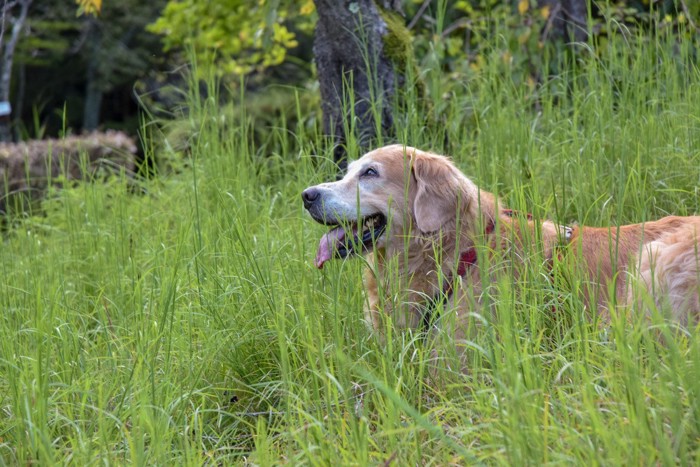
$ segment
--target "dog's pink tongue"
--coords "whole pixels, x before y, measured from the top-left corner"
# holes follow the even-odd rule
[[[337,249],[337,245],[340,244],[345,237],[345,231],[340,227],[336,227],[323,235],[320,241],[315,261],[315,266],[320,269],[321,269],[326,262],[332,259],[334,254]]]

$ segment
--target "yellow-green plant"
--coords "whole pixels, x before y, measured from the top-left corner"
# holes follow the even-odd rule
[[[152,31],[162,35],[165,49],[192,48],[208,63],[216,63],[220,72],[241,75],[282,63],[285,59],[288,50],[297,46],[296,32],[309,32],[315,22],[313,0],[300,2],[278,0],[269,2],[261,0],[250,2],[242,0],[216,0],[208,2],[193,0],[170,0],[159,19],[148,28]]]

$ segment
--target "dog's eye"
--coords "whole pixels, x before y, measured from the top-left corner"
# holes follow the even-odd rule
[[[377,176],[378,174],[377,170],[375,168],[371,167],[369,167],[362,173],[361,173],[360,177],[370,177]]]

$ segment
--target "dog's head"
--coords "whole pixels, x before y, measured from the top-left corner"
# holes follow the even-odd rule
[[[390,145],[370,152],[348,166],[347,174],[339,181],[312,186],[303,191],[302,198],[306,209],[316,221],[333,228],[321,238],[315,262],[319,269],[333,257],[341,258],[378,249],[402,248],[410,239],[455,231],[457,218],[461,217],[462,224],[469,224],[477,215],[477,198],[479,194],[477,187],[460,172],[446,157],[399,145]]]

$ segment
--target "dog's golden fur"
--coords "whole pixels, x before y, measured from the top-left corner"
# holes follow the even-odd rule
[[[589,307],[607,318],[610,300],[609,285],[616,280],[616,304],[642,306],[652,298],[660,308],[671,310],[674,319],[683,324],[696,320],[700,309],[700,217],[667,217],[657,221],[618,227],[563,227],[547,220],[537,225],[533,220],[510,216],[492,194],[481,190],[445,157],[398,144],[375,150],[349,165],[347,174],[342,180],[310,187],[303,194],[305,205],[316,220],[330,225],[351,224],[343,228],[335,228],[322,239],[316,264],[321,268],[351,232],[363,233],[363,220],[379,214],[387,220],[387,227],[366,249],[369,267],[365,276],[368,299],[367,318],[376,329],[383,330],[383,316],[391,316],[395,326],[421,328],[426,305],[444,289],[444,281],[456,279],[460,253],[479,243],[489,247],[482,250],[507,260],[491,262],[493,268],[534,256],[546,262],[562,255],[575,257],[585,276],[584,299]],[[470,311],[478,311],[483,273],[479,267],[470,267],[444,305],[462,317]],[[630,287],[635,282],[641,287]]]

